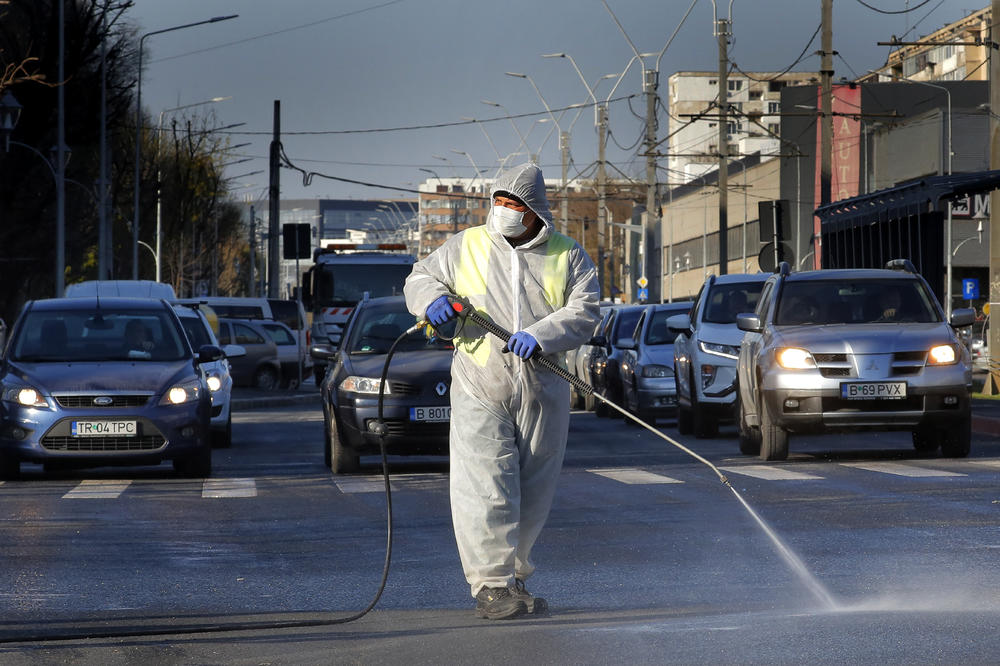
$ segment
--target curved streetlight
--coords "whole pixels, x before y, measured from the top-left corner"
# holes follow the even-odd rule
[[[537,156],[532,154],[524,136],[518,128],[512,116],[507,108],[498,102],[482,99],[481,103],[501,109],[508,119],[511,125],[518,137],[524,150],[529,156],[533,162],[537,161]]]
[[[142,122],[141,105],[142,59],[145,40],[149,37],[156,35],[211,23],[219,22],[239,17],[235,15],[219,16],[197,22],[180,25],[145,33],[140,37],[138,50],[137,87],[135,122],[134,206],[133,213],[133,263],[132,278],[138,280],[138,248],[140,220],[140,173]]]

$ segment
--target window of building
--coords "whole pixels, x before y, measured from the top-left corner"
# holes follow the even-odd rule
[[[779,132],[779,127],[780,127],[778,123],[769,123],[767,126],[767,131],[773,135],[777,135]]]
[[[760,100],[762,97],[762,90],[750,90],[748,94],[751,101]]]
[[[767,108],[768,114],[773,114],[780,113],[780,102],[768,102]]]
[[[774,80],[768,82],[768,92],[775,92],[779,91],[786,86],[786,82],[779,80]]]
[[[727,81],[728,85],[728,89],[730,92],[734,92],[742,90],[743,86],[743,80],[739,79],[730,79]]]

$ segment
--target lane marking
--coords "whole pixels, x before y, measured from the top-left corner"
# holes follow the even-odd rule
[[[876,462],[872,463],[838,463],[842,466],[865,470],[880,473],[889,474],[906,477],[950,477],[967,476],[967,474],[931,469],[922,468],[898,463],[884,462]]]
[[[633,485],[644,484],[665,484],[684,483],[682,481],[665,476],[634,468],[610,468],[606,469],[588,469],[587,472],[593,473],[621,483]]]
[[[448,480],[447,475],[436,473],[417,473],[413,474],[393,474],[390,479],[390,487],[393,492],[403,489],[418,490],[434,489],[447,486]],[[383,475],[379,474],[362,476],[339,478],[333,481],[341,492],[345,494],[364,493],[379,493],[384,492],[385,487]]]
[[[967,461],[976,465],[992,467],[996,467],[1000,468],[1000,459],[992,459],[988,460],[975,460]]]
[[[227,479],[204,479],[202,498],[236,498],[257,497],[257,491],[255,479],[251,478],[231,478]]]
[[[131,484],[132,480],[83,480],[76,487],[65,494],[61,499],[117,499]]]
[[[765,465],[743,465],[745,466],[720,467],[722,471],[748,476],[765,480],[820,480],[824,478],[816,475]]]

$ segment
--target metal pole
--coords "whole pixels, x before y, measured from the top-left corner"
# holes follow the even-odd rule
[[[107,139],[107,116],[106,67],[107,8],[107,3],[102,10],[102,26],[100,68],[100,119],[99,136],[98,219],[98,280],[105,280],[110,278],[110,240],[111,236],[107,210],[108,194],[107,166],[108,162]]]
[[[60,84],[57,88],[58,121],[56,157],[57,161],[56,170],[57,219],[56,238],[55,293],[56,297],[64,296],[65,280],[65,138],[65,85],[61,85],[65,81],[64,66],[65,40],[65,0],[59,0],[58,11],[58,80]]]
[[[833,51],[832,40],[832,0],[821,0],[821,21],[822,27],[821,84],[822,88],[821,103],[821,154],[820,205],[831,203],[832,167],[832,143],[833,127],[832,104]],[[818,221],[814,221],[814,267],[818,269],[822,268],[821,241],[821,231]]]
[[[561,226],[561,231],[564,235],[568,235],[568,179],[569,141],[569,136],[568,132],[560,132],[561,165],[562,167],[561,175],[562,179],[562,198],[560,206]]]
[[[728,58],[727,53],[729,30],[729,19],[716,19],[716,33],[718,45],[718,75],[719,85],[718,102],[720,110],[720,118],[718,128],[719,159],[718,176],[719,198],[718,202],[719,218],[718,235],[719,269],[720,276],[728,273],[728,105]]]
[[[606,188],[606,164],[605,160],[607,133],[607,106],[602,104],[599,108],[599,146],[598,169],[598,262],[599,299],[605,294],[604,264],[606,241],[605,235],[607,227]]]
[[[273,136],[270,148],[269,218],[268,255],[268,279],[267,298],[279,298],[280,268],[280,258],[278,248],[278,243],[280,235],[280,116],[280,100],[274,100],[273,109]]]
[[[989,316],[993,314],[993,308],[1000,305],[1000,191],[994,189],[990,195],[990,217]],[[997,113],[1000,108],[1000,72],[1000,59],[994,51],[989,60],[989,78],[990,84],[989,101],[990,107],[989,122],[990,144],[989,158],[991,170],[1000,169],[1000,124]],[[984,391],[994,388],[995,380],[992,373],[994,360],[1000,353],[1000,326],[990,326],[989,341],[990,358],[989,363],[991,373],[988,377]],[[989,38],[994,44],[1000,36],[993,26],[1000,15],[1000,0],[991,0],[991,26]]]
[[[656,141],[657,128],[656,107],[658,80],[658,72],[654,69],[647,69],[645,73],[644,85],[647,99],[646,114],[646,177],[647,181],[646,202],[646,214],[643,220],[640,248],[641,254],[639,270],[640,276],[649,279],[648,286],[654,292],[649,294],[649,302],[659,301],[660,277],[651,270],[650,257],[650,235],[654,228],[654,221],[658,221],[660,215],[657,206]]]
[[[249,269],[248,294],[251,298],[255,296],[255,270],[256,228],[255,207],[252,203],[249,208],[250,215],[249,234]]]

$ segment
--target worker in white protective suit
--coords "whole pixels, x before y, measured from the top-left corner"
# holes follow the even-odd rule
[[[594,264],[578,242],[554,230],[541,170],[534,164],[523,164],[500,175],[492,190],[492,208],[485,225],[465,229],[415,265],[403,288],[409,310],[437,326],[456,316],[446,297],[453,294],[466,298],[480,312],[513,334],[507,344],[468,321],[459,332],[452,368],[450,439],[450,492],[454,530],[464,572],[476,601],[477,617],[503,619],[548,611],[546,600],[528,593],[524,581],[535,571],[530,554],[550,510],[566,447],[570,404],[569,384],[551,372],[537,366],[530,358],[535,350],[561,362],[563,353],[588,341],[599,318],[599,289]]]

